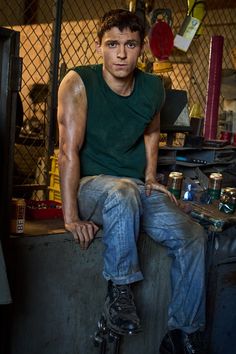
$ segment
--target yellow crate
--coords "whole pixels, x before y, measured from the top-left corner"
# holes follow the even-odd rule
[[[61,203],[61,195],[60,190],[57,190],[53,188],[49,187],[49,200],[55,201]]]
[[[60,186],[59,175],[58,175],[54,173],[50,172],[50,187],[57,190],[60,190]]]
[[[50,186],[48,187],[49,189],[49,200],[50,200],[62,203],[61,202],[61,198],[60,185],[59,177],[58,158],[58,152],[56,149],[53,156],[51,156],[51,169],[49,173],[50,175]]]
[[[52,155],[54,156],[51,156],[51,173],[53,173],[59,176],[58,160],[58,157],[56,155]]]

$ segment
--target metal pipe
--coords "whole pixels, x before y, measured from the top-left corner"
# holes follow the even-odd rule
[[[58,86],[59,78],[58,80],[59,72],[60,45],[61,29],[62,16],[63,4],[63,0],[55,0],[54,6],[55,14],[55,20],[53,24],[52,45],[51,67],[50,74],[50,85],[49,89],[50,93],[49,112],[49,126],[48,143],[48,147],[49,155],[53,154],[55,144],[56,136],[56,131],[57,109],[57,96]]]
[[[212,140],[216,139],[217,135],[217,127],[218,117],[219,103],[220,91],[221,79],[222,63],[224,36],[212,36],[211,41],[209,60],[208,80],[207,95],[205,113],[205,117],[204,136],[205,140]]]

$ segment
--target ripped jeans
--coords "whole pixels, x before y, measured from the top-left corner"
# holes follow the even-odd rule
[[[126,284],[142,280],[143,276],[140,270],[136,245],[140,230],[142,230],[154,240],[167,247],[168,255],[172,257],[171,274],[171,282],[172,294],[168,314],[168,329],[174,329],[178,328],[190,333],[203,326],[205,322],[205,258],[206,236],[204,229],[176,206],[165,194],[158,191],[153,191],[150,196],[146,196],[144,183],[138,179],[116,177],[103,175],[85,177],[81,179],[78,197],[79,212],[82,219],[91,220],[97,224],[103,226],[103,242],[105,246],[104,257],[104,269],[103,274],[106,280],[110,279],[117,284]]]

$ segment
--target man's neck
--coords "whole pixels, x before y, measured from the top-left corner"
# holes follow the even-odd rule
[[[123,78],[117,78],[110,75],[103,71],[103,77],[105,81],[112,91],[113,91],[117,94],[123,96],[128,96],[132,93],[134,88],[135,80],[134,74],[130,75],[129,77]]]

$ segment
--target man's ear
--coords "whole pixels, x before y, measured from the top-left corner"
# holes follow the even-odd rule
[[[101,55],[101,45],[99,40],[97,40],[99,39],[95,40],[95,44],[96,52]]]

